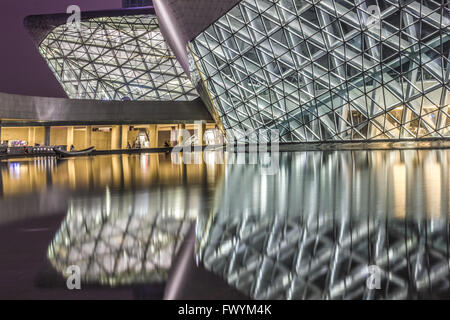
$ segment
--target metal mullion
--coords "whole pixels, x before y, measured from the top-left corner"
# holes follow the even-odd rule
[[[150,75],[150,70],[148,66],[147,62],[144,58],[143,61],[143,63],[146,69],[146,73],[148,74],[148,77],[155,88],[156,88],[156,86],[154,80]],[[135,36],[135,40],[137,44],[137,46],[140,56],[143,57],[144,55],[141,49],[139,42],[138,37],[134,35],[132,36]],[[155,89],[156,94],[159,100],[161,97],[159,91]],[[140,77],[137,77],[133,79],[133,81],[138,79]],[[141,74],[140,78],[142,76]],[[151,40],[150,41],[151,43]]]

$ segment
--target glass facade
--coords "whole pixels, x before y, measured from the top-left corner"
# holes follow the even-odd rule
[[[243,0],[189,43],[193,81],[207,89],[209,99],[225,129],[257,133],[259,129],[279,129],[280,142],[333,141],[385,139],[412,139],[450,136],[450,83],[449,79],[450,39],[450,6],[447,0],[380,0],[277,0]]]
[[[82,20],[78,27],[74,24],[66,24],[60,25],[53,29],[40,44],[39,48],[41,55],[45,58],[53,72],[69,97],[75,99],[125,100],[180,101],[194,100],[198,95],[190,80],[184,72],[174,55],[161,34],[156,16],[152,15],[133,15],[135,16],[103,17]]]
[[[254,166],[229,165],[221,182],[215,190],[216,194],[212,210],[201,214],[197,221],[197,261],[207,269],[250,298],[258,299],[438,299],[448,299],[450,290],[449,273],[449,219],[450,153],[446,150],[385,150],[381,151],[316,152],[284,153],[280,154],[280,169],[278,174],[270,176],[259,174],[264,162]],[[380,284],[378,290],[369,290],[366,284],[372,272],[368,271],[369,266],[376,266]],[[245,188],[248,192],[236,187],[242,185],[242,180],[246,183]]]

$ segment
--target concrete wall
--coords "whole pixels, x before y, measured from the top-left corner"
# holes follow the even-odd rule
[[[111,101],[85,100],[53,98],[25,96],[0,93],[0,119],[35,120],[53,122],[77,122],[101,124],[105,122],[117,124],[128,123],[146,123],[150,124],[167,123],[192,123],[199,120],[212,121],[211,117],[200,98],[193,101]]]
[[[91,143],[87,143],[86,137],[87,131],[85,130],[79,130],[75,129],[74,131],[73,144],[76,149],[83,149],[91,146],[95,146],[97,150],[107,150],[111,148],[111,132],[107,132],[101,131],[91,132]],[[20,140],[24,140],[30,145],[35,143],[44,145],[45,140],[45,128],[43,127],[31,128],[35,133],[34,143],[30,143],[29,138],[29,128],[25,127],[21,128],[6,128],[2,128],[1,133],[1,141]],[[68,139],[68,127],[52,127],[50,131],[50,145],[66,145],[69,147],[67,139]]]
[[[131,126],[127,125],[100,126],[68,126],[50,127],[50,145],[63,145],[69,148],[72,144],[78,150],[84,149],[93,146],[98,150],[126,149],[128,145],[132,146],[140,132],[146,132],[150,141],[149,148],[163,147],[165,142],[170,142],[171,136],[170,128],[178,128],[178,125],[157,125],[152,124],[148,125],[135,125]],[[16,128],[12,127],[6,127],[1,129],[1,140],[25,140],[29,145],[40,144],[45,145],[45,127],[20,127]],[[192,136],[195,132],[192,125],[183,125],[189,131]],[[130,126],[134,129],[129,130]]]
[[[96,150],[107,150],[111,149],[111,132],[95,131],[94,131],[91,136],[92,146],[95,146]]]
[[[34,129],[36,130],[35,137],[36,143],[41,144],[39,145],[44,145],[45,143],[45,128],[43,127],[38,127]]]
[[[23,140],[27,141],[28,139],[28,128],[3,128],[1,132],[1,140],[4,141],[9,140],[7,141],[14,140]]]
[[[74,144],[73,142],[75,149],[77,149],[78,150],[87,148],[89,146],[86,146],[86,139],[85,141],[86,131],[84,130],[79,130],[75,129],[74,132]]]
[[[16,128],[12,127],[10,128],[2,128],[1,133],[0,141],[22,140],[26,141],[30,144],[38,143],[39,144],[44,144],[45,136],[45,129],[42,127],[36,127],[30,128],[26,127]],[[34,130],[34,141],[29,141],[30,138],[29,134],[29,130]]]
[[[65,127],[57,127],[55,128],[51,128],[50,135],[50,145],[67,145],[67,128]]]

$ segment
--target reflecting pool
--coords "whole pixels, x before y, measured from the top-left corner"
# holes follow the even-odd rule
[[[426,151],[409,150],[403,151],[312,152],[281,154],[279,174],[269,176],[256,174],[258,167],[228,166],[222,183],[217,187],[214,206],[208,215],[200,215],[197,227],[197,255],[207,269],[222,277],[230,285],[252,298],[259,299],[357,299],[390,298],[402,299],[450,297],[449,212],[450,152],[433,150]]]
[[[257,299],[363,299],[450,298],[449,213],[450,151],[442,149],[437,150],[321,151],[280,153],[275,171],[267,174],[263,157],[254,163],[248,154],[208,153],[201,160],[183,164],[177,155],[154,154],[101,156],[60,160],[53,159],[13,160],[0,162],[0,229],[18,231],[0,244],[0,255],[7,262],[0,277],[0,296],[8,297],[7,289],[21,297],[39,297],[43,292],[35,289],[45,287],[47,292],[63,293],[67,268],[74,265],[80,266],[83,285],[115,291],[125,287],[161,285],[171,281],[194,281],[195,275],[179,267],[179,256],[187,241],[196,241],[189,256],[197,262],[199,271],[203,270],[246,297]],[[20,273],[28,275],[21,283],[21,291],[12,286],[8,289],[8,278]],[[21,265],[31,259],[47,261],[27,269]],[[56,216],[54,227],[42,228],[40,222]],[[42,245],[36,249],[33,236],[42,232]],[[29,257],[17,256],[16,251],[29,252]],[[202,284],[213,291],[216,283]],[[190,229],[195,233],[193,239],[188,236]],[[44,282],[41,268],[46,270]],[[216,163],[225,158],[225,165]],[[57,284],[48,284],[54,277]],[[27,295],[23,291],[34,292]]]

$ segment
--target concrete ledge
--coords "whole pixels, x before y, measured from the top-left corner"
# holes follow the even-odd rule
[[[200,98],[193,101],[113,101],[83,100],[16,95],[4,93],[0,93],[0,119],[28,120],[32,120],[44,122],[82,122],[87,124],[101,122],[108,122],[116,124],[126,124],[134,122],[144,122],[150,124],[193,123],[196,121],[205,121],[214,122]]]
[[[164,148],[134,149],[112,150],[94,150],[91,154],[87,155],[77,155],[71,157],[86,157],[100,155],[124,154],[130,154],[153,153],[167,153],[172,151],[172,147],[168,148]],[[16,159],[27,158],[52,157],[57,157],[56,153],[41,153],[39,154],[12,154],[0,155],[0,160]]]
[[[278,147],[278,152],[292,152],[315,151],[340,151],[363,150],[406,150],[437,149],[450,149],[450,138],[428,138],[430,139],[425,139],[409,141],[401,140],[389,140],[367,141],[358,141],[350,142],[346,141],[338,142],[324,142],[318,143],[314,142],[302,143],[280,143]],[[243,149],[244,152],[249,152],[249,144],[240,145],[230,145],[218,146],[216,150],[231,152],[242,152],[239,148]],[[268,152],[271,152],[271,144],[266,145]]]
[[[279,152],[294,152],[317,151],[341,151],[364,150],[370,151],[383,150],[411,150],[444,149],[450,149],[450,138],[438,139],[431,138],[414,141],[381,141],[361,142],[321,143],[291,143],[279,145]],[[155,153],[169,153],[173,151],[174,147],[163,147],[161,148],[129,149],[111,150],[95,150],[88,156],[120,154],[132,154]],[[220,145],[208,146],[209,151],[228,152],[242,152],[238,147],[242,148],[246,154],[249,150],[249,144],[244,145]],[[19,158],[52,157],[56,157],[56,154],[26,154],[22,155],[0,155],[0,160],[14,159]],[[193,146],[184,148],[184,152],[198,152]],[[267,146],[268,152],[271,152],[270,144]],[[202,146],[203,151],[207,146]]]

